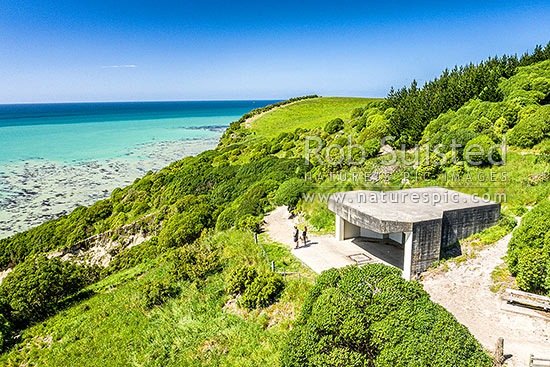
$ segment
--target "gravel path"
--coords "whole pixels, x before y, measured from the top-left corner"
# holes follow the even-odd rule
[[[496,267],[504,262],[503,258],[506,254],[508,244],[512,234],[508,234],[492,246],[480,251],[476,257],[458,265],[451,264],[449,271],[443,272],[436,269],[426,273],[422,282],[426,291],[430,294],[433,301],[443,306],[455,316],[459,322],[467,326],[472,334],[480,341],[485,348],[493,350],[499,337],[504,337],[504,355],[511,355],[507,362],[506,366],[528,366],[530,353],[540,357],[550,358],[550,323],[542,319],[500,310],[503,303],[500,295],[493,292],[489,289],[493,284],[491,273]]]

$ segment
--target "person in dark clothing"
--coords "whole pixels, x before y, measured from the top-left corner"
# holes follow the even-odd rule
[[[294,236],[295,248],[298,248],[299,246],[299,231],[297,227],[295,225],[294,227]]]
[[[307,243],[307,228],[308,227],[304,226],[304,231],[303,229],[302,236],[303,244],[306,245]]]

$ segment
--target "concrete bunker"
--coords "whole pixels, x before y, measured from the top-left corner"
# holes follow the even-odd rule
[[[351,239],[370,252],[379,252],[373,254],[386,262],[403,270],[403,278],[408,279],[415,274],[427,270],[431,264],[440,259],[441,249],[453,244],[457,241],[496,224],[500,217],[500,203],[451,190],[438,187],[420,188],[389,191],[367,191],[363,190],[337,193],[330,195],[327,207],[336,214],[336,238],[340,240]]]

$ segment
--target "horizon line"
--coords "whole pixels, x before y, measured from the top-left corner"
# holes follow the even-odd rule
[[[159,102],[208,102],[221,101],[219,102],[228,101],[284,101],[290,98],[300,97],[298,96],[292,96],[294,97],[280,98],[270,98],[248,99],[194,99],[172,100],[124,100],[105,100],[83,101],[58,101],[22,102],[0,102],[0,105],[13,105],[48,104],[91,103],[136,103]],[[325,98],[359,98],[380,99],[384,99],[387,97],[373,97],[359,96],[331,95],[329,96],[318,96]]]

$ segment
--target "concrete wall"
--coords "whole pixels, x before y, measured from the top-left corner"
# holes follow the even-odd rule
[[[402,237],[404,242],[404,255],[403,268],[402,275],[405,280],[410,280],[413,274],[412,269],[412,262],[413,240],[413,236],[412,232],[404,232]]]
[[[404,243],[403,238],[403,232],[397,232],[393,233],[390,233],[388,237],[392,240],[397,242],[401,244],[403,244]]]
[[[414,223],[413,227],[412,238],[411,271],[412,275],[425,271],[436,261],[440,258],[442,223],[441,219],[433,220]]]
[[[361,236],[361,228],[349,222],[343,218],[336,214],[336,238],[339,240],[344,240],[349,238],[353,238]]]
[[[384,238],[383,234],[378,233],[365,228],[360,228],[360,235],[361,237],[372,238],[380,239]]]
[[[466,238],[485,229],[497,224],[500,218],[500,204],[496,204],[490,206],[467,208],[458,210],[446,211],[443,214],[442,223],[441,248],[444,248],[457,242],[458,240]]]

